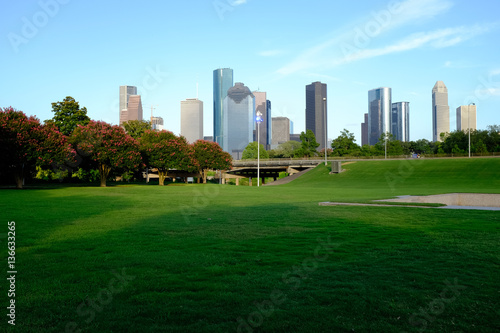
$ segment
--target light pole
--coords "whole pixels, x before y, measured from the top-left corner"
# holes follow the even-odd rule
[[[326,98],[327,97],[323,98],[324,110],[324,121],[325,125],[324,126],[325,146],[324,150],[325,158],[325,167],[327,164],[327,122],[326,105]]]
[[[470,135],[470,109],[471,105],[475,105],[475,103],[470,103],[468,106],[467,110],[468,116],[468,148],[469,158],[471,157],[471,153],[470,142],[471,144]]]
[[[257,129],[258,149],[258,156],[257,175],[257,185],[259,188],[260,184],[260,124],[263,120],[262,118],[262,114],[259,110],[256,114]]]

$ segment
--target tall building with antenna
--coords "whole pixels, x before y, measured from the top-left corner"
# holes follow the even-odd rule
[[[203,102],[197,98],[192,99],[187,99],[181,102],[181,135],[185,137],[189,143],[193,143],[199,140],[203,140]]]

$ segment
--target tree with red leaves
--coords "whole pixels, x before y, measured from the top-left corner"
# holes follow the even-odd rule
[[[75,148],[78,155],[84,158],[87,158],[97,165],[100,175],[100,186],[105,188],[107,179],[111,171],[122,171],[138,169],[142,163],[142,159],[139,150],[139,145],[137,141],[125,133],[124,129],[118,126],[114,126],[100,121],[90,121],[86,126],[78,125],[73,132],[69,140]]]
[[[222,150],[218,143],[204,140],[197,140],[193,145],[195,153],[195,158],[198,162],[200,175],[202,175],[203,179],[203,183],[206,183],[207,174],[208,170],[227,170],[231,169],[232,163],[232,158],[230,154]]]
[[[41,125],[38,119],[32,116],[28,117],[22,112],[9,107],[0,109],[0,169],[4,172],[13,174],[15,179],[16,188],[22,188],[25,174],[27,171],[31,171],[37,166],[44,168],[61,166],[66,162],[71,162],[74,158],[74,151],[68,143],[66,138],[57,128],[54,124]]]
[[[158,169],[159,179],[159,185],[163,186],[169,170],[173,169],[191,172],[198,170],[198,166],[194,156],[194,150],[192,146],[187,143],[186,139],[182,136],[178,137],[171,132],[165,131],[155,132],[157,131],[147,130],[140,139],[141,149],[145,162],[148,167]]]

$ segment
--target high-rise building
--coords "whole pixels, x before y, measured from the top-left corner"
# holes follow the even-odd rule
[[[120,125],[124,122],[130,120],[128,116],[128,107],[129,99],[131,95],[137,95],[137,87],[133,86],[128,86],[124,85],[126,86],[120,86],[119,91],[119,111],[120,119],[119,123]]]
[[[443,81],[437,81],[435,85],[432,90],[432,116],[433,142],[442,141],[441,136],[440,138],[441,133],[449,133],[450,131],[449,111],[448,98],[448,90]]]
[[[361,146],[367,145],[368,143],[368,113],[365,113],[364,116],[364,121],[365,122],[361,123]]]
[[[228,90],[233,86],[233,70],[229,68],[221,68],[213,71],[213,99],[214,107],[213,105],[214,119],[213,117],[214,142],[218,143],[222,146],[223,137],[228,135],[223,132],[223,120],[225,116],[224,100],[227,95]]]
[[[260,124],[259,132],[260,134],[260,144],[264,145],[265,149],[270,149],[272,128],[271,121],[271,102],[267,98],[267,92],[262,92],[254,91],[253,94],[255,97],[255,112],[261,112],[263,121]],[[257,141],[257,124],[255,124],[255,141]]]
[[[253,142],[253,132],[255,124],[255,97],[252,93],[249,88],[242,83],[235,83],[235,85],[229,89],[223,103],[224,116],[222,120],[222,149],[232,155],[234,159],[241,159],[243,151],[250,142]]]
[[[152,124],[152,129],[156,131],[162,131],[164,128],[164,121],[162,117],[152,117],[151,120]]]
[[[285,117],[272,117],[272,134],[273,132],[272,141],[272,146],[275,147],[283,143],[290,141],[290,130],[291,122],[289,118]]]
[[[193,143],[199,140],[203,140],[203,102],[197,98],[195,99],[186,99],[185,101],[181,101],[181,135],[185,137],[189,143]]]
[[[470,105],[461,106],[456,109],[456,122],[457,130],[460,131],[468,132],[468,129],[475,130],[477,129],[477,112],[475,103]]]
[[[396,102],[392,103],[391,126],[391,133],[395,139],[404,142],[410,142],[409,135],[409,102]]]
[[[392,95],[391,97],[392,92],[391,88],[385,87],[369,90],[368,95],[368,145],[375,145],[378,141],[382,134],[391,132],[391,111],[392,105],[391,101]]]
[[[140,95],[130,95],[129,98],[127,110],[127,121],[133,120],[137,120],[142,121],[143,119],[143,111],[141,97]]]
[[[306,86],[306,130],[312,130],[319,145],[318,150],[319,151],[325,148],[325,142],[327,135],[327,130],[326,126],[327,122],[327,85],[320,82],[314,82],[311,84]]]

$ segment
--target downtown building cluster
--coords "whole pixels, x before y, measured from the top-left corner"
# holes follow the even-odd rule
[[[373,89],[368,92],[368,113],[364,113],[364,121],[361,125],[361,145],[375,145],[385,133],[391,134],[395,140],[406,142],[410,141],[410,109],[409,102],[392,102],[392,89],[387,87]],[[443,81],[437,81],[432,90],[432,139],[434,142],[443,141],[442,134],[450,133],[450,111],[448,103],[448,90]],[[457,130],[461,131],[476,130],[476,105],[472,105],[460,106],[456,109],[456,114]]]
[[[188,142],[193,143],[198,140],[206,140],[216,142],[235,159],[241,159],[244,149],[252,142],[256,141],[263,145],[266,150],[273,149],[289,140],[300,141],[300,134],[294,134],[293,123],[288,117],[272,117],[271,104],[266,92],[252,91],[243,83],[234,81],[234,71],[229,68],[220,68],[213,71],[213,136],[204,136],[203,129],[204,103],[196,97],[180,101],[181,123],[180,134],[186,138]],[[405,142],[410,141],[410,101],[392,102],[392,90],[389,86],[368,90],[368,112],[364,114],[364,121],[361,125],[361,145],[375,145],[386,134],[391,134],[394,140]],[[319,145],[318,151],[329,148],[327,122],[327,84],[319,82],[314,82],[305,86],[305,130],[312,130]],[[448,89],[442,81],[437,81],[432,90],[432,138],[434,142],[443,140],[441,133],[450,133],[450,113],[448,103]],[[120,86],[120,125],[129,120],[143,120],[143,112],[141,98],[135,86]],[[456,110],[457,130],[476,129],[476,105],[461,105]],[[163,130],[163,118],[153,116],[153,107],[151,107],[151,127],[156,130]],[[259,124],[255,121],[258,114],[262,120]]]
[[[271,108],[271,102],[267,97],[267,92],[254,91],[240,82],[234,82],[234,74],[231,68],[221,68],[213,71],[213,136],[203,136],[203,128],[204,102],[196,98],[189,98],[180,102],[181,122],[181,129],[180,134],[185,137],[188,142],[192,143],[198,140],[205,140],[217,142],[223,150],[231,154],[234,159],[241,159],[244,149],[252,142],[256,141],[263,145],[266,150],[275,148],[280,144],[291,140],[300,141],[300,134],[293,134],[293,122],[287,117],[272,117]],[[318,81],[306,86],[306,130],[312,130],[320,144],[319,151],[325,147],[327,135],[326,120],[326,85]],[[134,120],[143,120],[143,114],[141,96],[137,94],[137,88],[133,86],[120,86],[120,125],[127,121]],[[163,130],[163,118],[155,117],[151,113],[151,121],[153,129]],[[256,119],[258,114],[262,120],[258,125]]]

